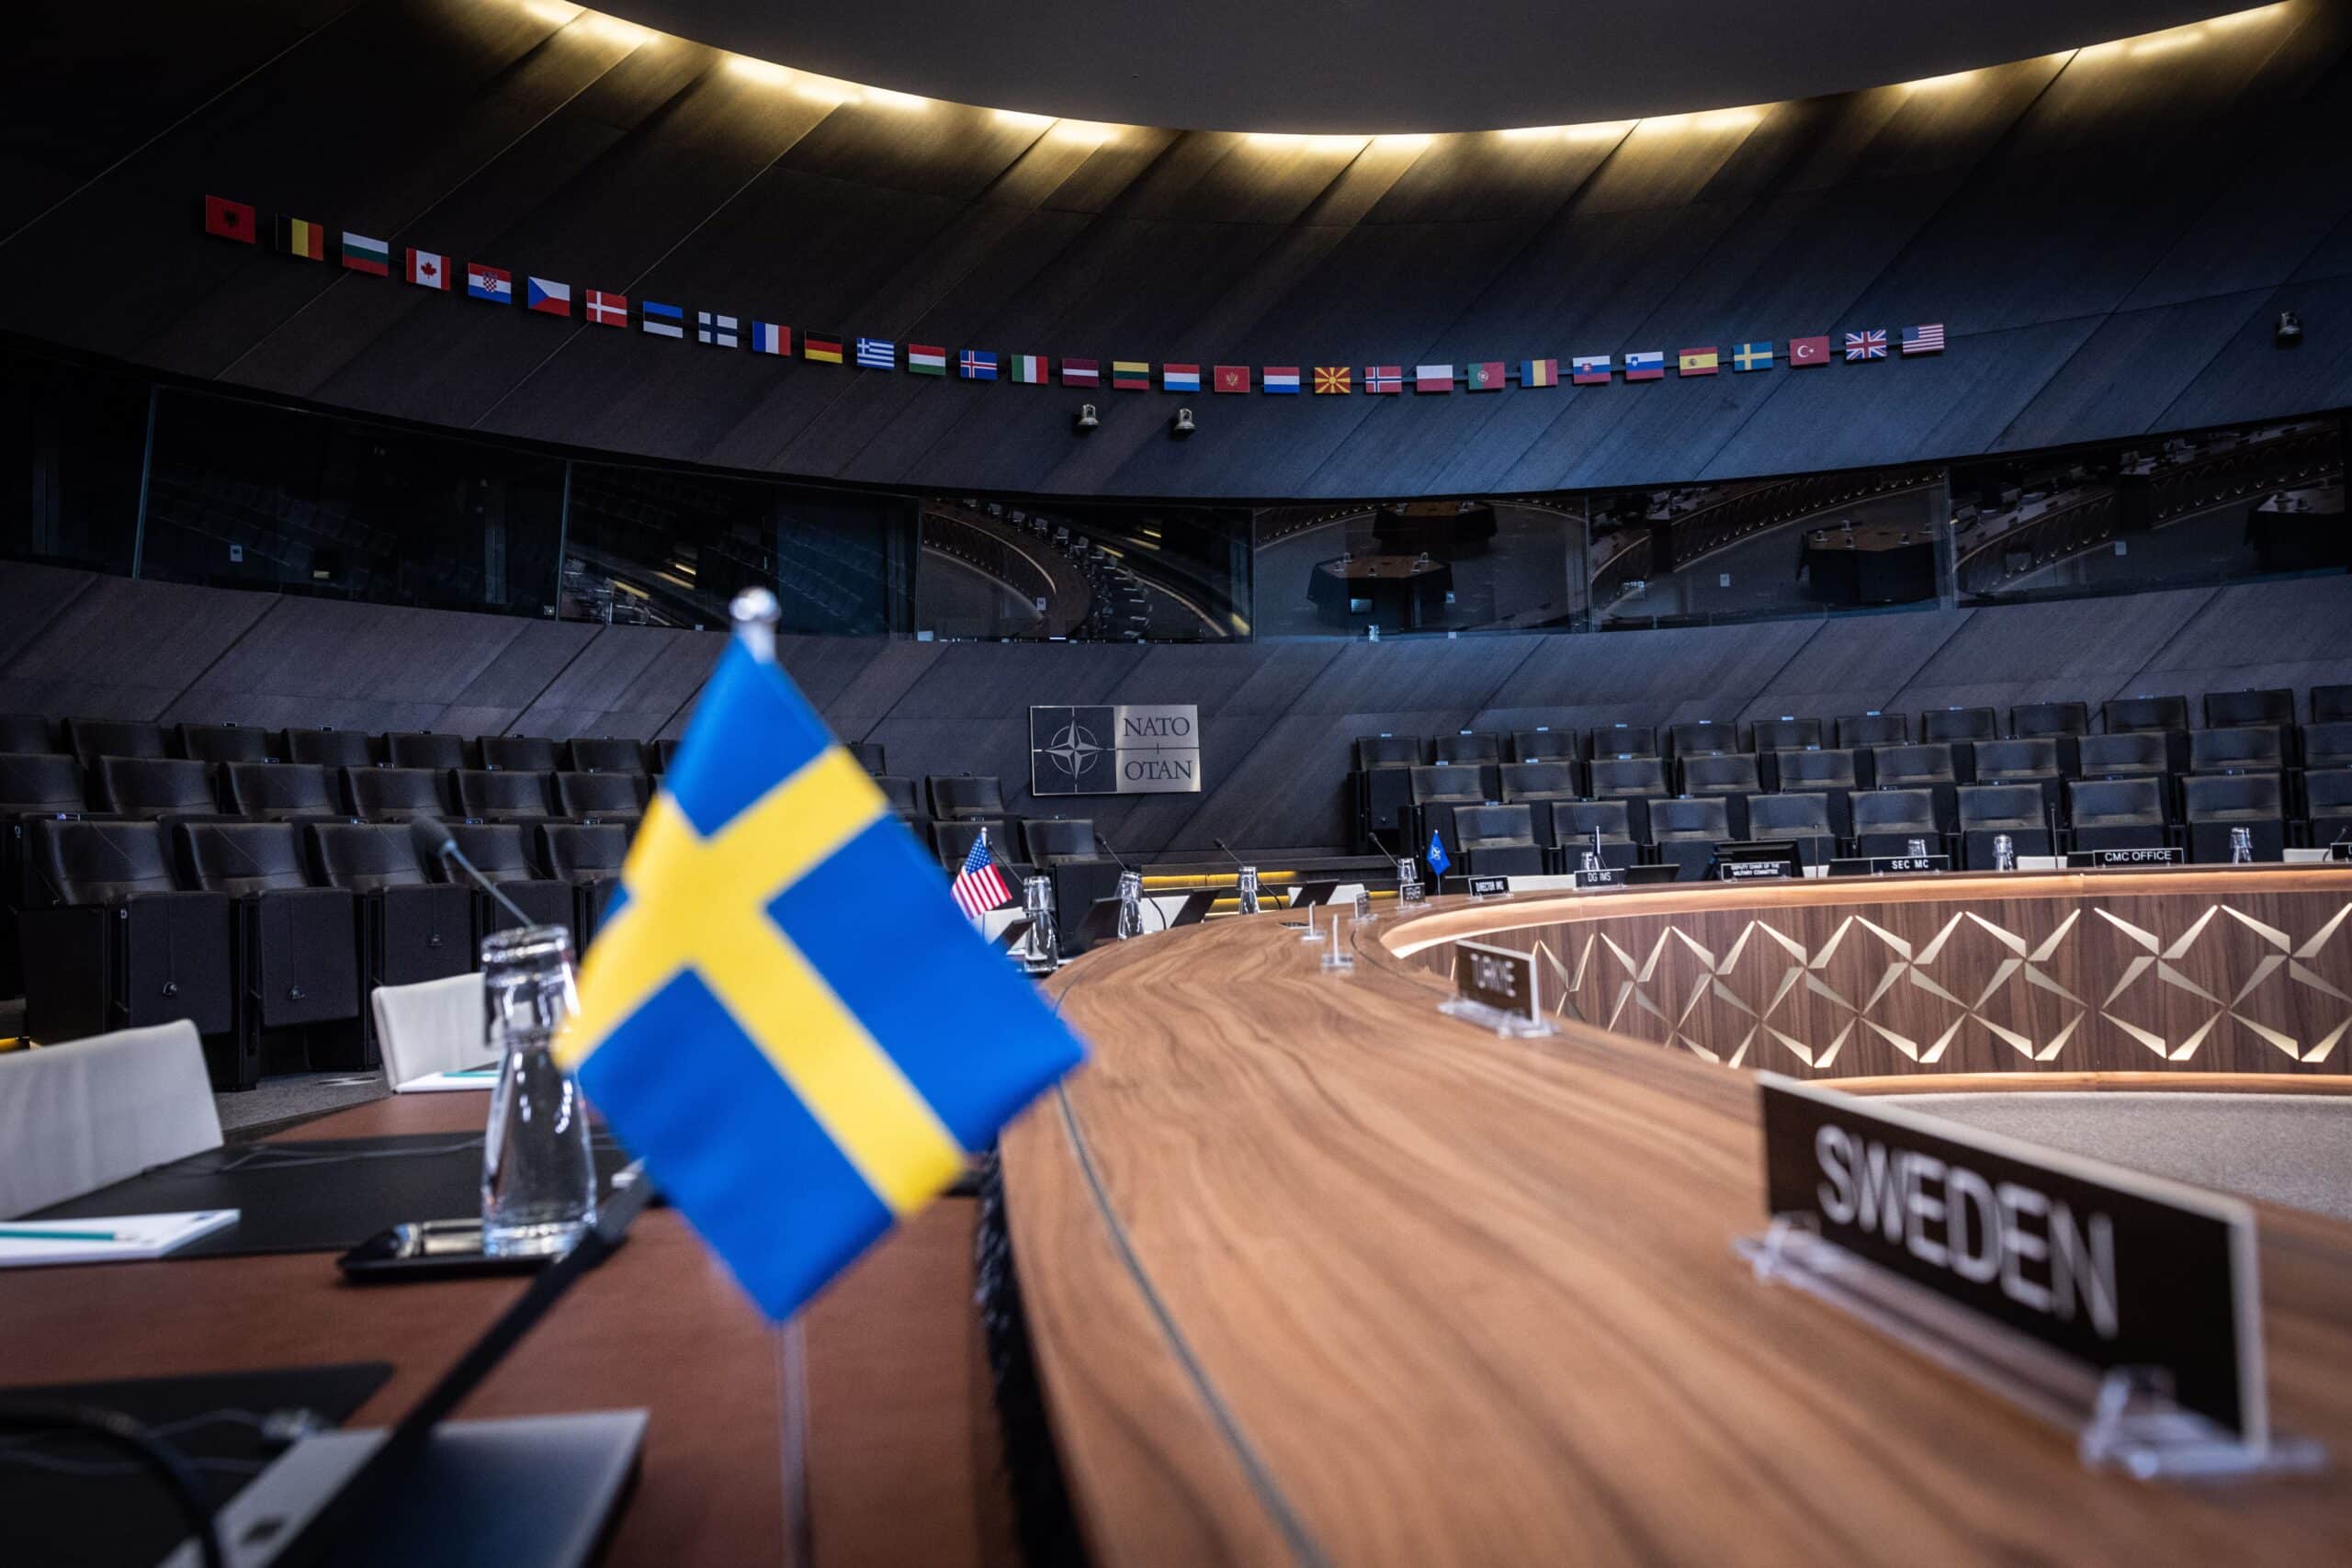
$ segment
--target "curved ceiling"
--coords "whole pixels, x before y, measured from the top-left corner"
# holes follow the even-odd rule
[[[1958,7],[1897,0],[1478,0],[1460,6],[1419,0],[599,0],[607,12],[683,37],[795,68],[922,96],[1065,118],[1183,129],[1328,133],[1455,131],[1614,120],[1785,100],[1950,73],[2177,26],[2214,15],[2215,0],[1971,0]]]

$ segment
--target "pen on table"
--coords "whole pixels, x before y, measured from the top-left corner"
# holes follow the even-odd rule
[[[107,1231],[62,1231],[40,1229],[0,1227],[0,1240],[65,1241],[86,1242],[113,1242],[124,1239],[119,1233]]]

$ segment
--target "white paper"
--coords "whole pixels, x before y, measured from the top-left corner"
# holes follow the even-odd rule
[[[237,1209],[37,1221],[25,1220],[0,1222],[0,1268],[159,1258],[197,1238],[237,1223],[241,1213]],[[96,1233],[110,1233],[112,1240],[82,1239]],[[24,1233],[40,1233],[38,1239]]]

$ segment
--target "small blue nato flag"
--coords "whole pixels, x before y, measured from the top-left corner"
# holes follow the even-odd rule
[[[556,1050],[621,1141],[771,1318],[787,1317],[869,1245],[956,1179],[1005,1122],[1082,1058],[1082,1047],[1026,980],[965,920],[933,860],[920,852],[865,770],[841,747],[773,660],[773,597],[754,592],[738,615],[752,618],[720,658],[632,848],[605,919],[582,964],[578,1012]]]
[[[1427,861],[1433,874],[1441,876],[1447,871],[1451,863],[1437,830],[1432,829],[1426,856]]]

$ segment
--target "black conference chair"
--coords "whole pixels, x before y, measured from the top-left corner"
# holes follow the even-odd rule
[[[345,788],[356,815],[375,823],[399,822],[419,816],[442,817],[452,814],[444,785],[446,774],[438,770],[421,768],[346,768],[344,772]]]
[[[557,741],[547,738],[506,735],[481,736],[477,743],[483,767],[494,770],[551,773],[562,767],[561,749]]]
[[[2245,727],[2195,730],[2190,733],[2190,771],[2193,774],[2279,773],[2291,765],[2285,734],[2278,727],[2248,725]]]
[[[1615,724],[1589,730],[1586,737],[1586,755],[1590,760],[1651,758],[1661,756],[1657,730],[1654,726]]]
[[[351,816],[351,808],[340,794],[340,782],[325,766],[284,762],[231,762],[221,765],[222,805],[233,815],[253,821],[302,821]]]
[[[364,990],[444,977],[473,969],[471,895],[467,888],[435,882],[420,860],[408,828],[399,824],[327,823],[308,826],[308,851],[317,880],[324,886],[345,888],[358,897],[360,964]],[[376,1050],[370,1009],[362,1010],[371,1060]]]
[[[1996,867],[1995,839],[2005,833],[2010,838],[2015,854],[2047,856],[2056,853],[2041,785],[2034,782],[1984,783],[1963,786],[1959,790],[1959,816],[1963,869],[1986,870]]]
[[[1910,731],[1906,715],[1868,711],[1862,715],[1840,716],[1835,722],[1837,747],[1867,756],[1868,749],[1878,746],[1909,744]]]
[[[1408,817],[1411,804],[1410,769],[1428,763],[1427,749],[1419,736],[1386,734],[1356,738],[1355,746],[1354,799],[1357,817],[1355,842],[1403,853],[1402,837],[1410,831]]]
[[[2292,727],[2296,721],[2294,693],[2289,687],[2208,693],[2203,699],[2205,725],[2210,728],[2252,726]]]
[[[162,725],[153,722],[73,718],[62,720],[65,746],[89,768],[99,756],[160,759],[172,755]]]
[[[2030,784],[2041,791],[2046,813],[2053,817],[2063,807],[2064,773],[2057,738],[2030,738],[1978,741],[1974,746],[1974,783],[1981,784]]]
[[[1989,706],[1949,706],[1944,708],[1925,710],[1920,716],[1919,734],[1922,742],[1965,743],[1998,739],[1999,731],[1996,711]]]
[[[878,774],[873,777],[890,809],[901,821],[911,825],[922,819],[922,814],[919,790],[913,779]]]
[[[560,814],[572,818],[632,825],[641,818],[648,801],[648,782],[644,775],[632,773],[590,773],[570,772],[555,774],[556,796]]]
[[[1066,953],[1073,955],[1082,949],[1078,940],[1080,928],[1096,899],[1116,897],[1120,865],[1103,854],[1096,841],[1091,819],[1031,818],[1023,821],[1021,830],[1029,863],[1049,878],[1054,889],[1056,922]]]
[[[882,742],[859,740],[843,742],[844,747],[869,774],[880,775],[888,773],[886,750]]]
[[[2304,775],[2305,817],[2308,843],[2324,849],[2340,841],[2352,842],[2352,767],[2311,771]]]
[[[1605,867],[1625,869],[1639,863],[1641,850],[1631,830],[1629,803],[1623,800],[1589,801],[1556,802],[1552,805],[1553,830],[1563,870],[1573,871],[1580,867],[1582,854],[1592,852],[1594,833],[1599,832],[1599,855]]]
[[[1851,798],[1855,831],[1853,837],[1857,854],[1865,858],[1911,855],[1914,841],[1924,842],[1928,853],[1948,853],[1939,806],[1932,787],[1883,788],[1860,792]]]
[[[1927,789],[1934,795],[1937,820],[1948,830],[1956,818],[1956,792],[1959,782],[1952,749],[1948,743],[1921,743],[1913,745],[1875,747],[1870,752],[1872,779],[1876,789]]]
[[[305,1066],[367,1066],[361,1030],[356,902],[351,891],[311,886],[298,827],[288,822],[183,823],[177,830],[181,857],[195,888],[230,897],[236,937],[233,1086],[252,1088],[266,1068],[266,1044],[280,1040],[300,1046]]]
[[[31,823],[26,850],[28,876],[39,899],[21,913],[19,933],[26,985],[26,1032],[52,1044],[120,1029],[189,1019],[203,1036],[226,1036],[232,1027],[232,925],[226,896],[180,888],[164,828],[155,823],[41,818]],[[217,1081],[234,1078],[233,1064],[220,1059],[217,1043],[207,1051]]]
[[[472,761],[464,738],[452,734],[430,732],[388,732],[383,738],[386,761],[394,768],[421,768],[447,772],[468,767]]]
[[[26,846],[30,826],[35,820],[77,818],[86,814],[83,770],[74,757],[61,753],[0,753],[0,997],[23,995],[17,932],[18,910],[41,904],[28,882]]]
[[[1522,763],[1551,761],[1579,761],[1583,760],[1581,740],[1577,731],[1540,727],[1532,730],[1514,731],[1510,738],[1510,757],[1512,761]]]
[[[1459,860],[1460,847],[1453,836],[1453,807],[1486,804],[1489,798],[1481,766],[1436,764],[1410,769],[1411,813],[1408,852],[1423,859],[1433,830],[1452,860]]]
[[[42,715],[0,714],[0,755],[44,754],[69,750],[59,745],[56,725]]]
[[[1530,805],[1532,828],[1537,842],[1547,851],[1555,847],[1550,807],[1555,802],[1578,800],[1585,795],[1579,762],[1569,759],[1503,764],[1500,774],[1502,803]]]
[[[1677,723],[1669,726],[1667,734],[1668,758],[1677,761],[1696,756],[1729,754],[1744,750],[1736,724],[1711,719]]]
[[[1750,731],[1750,749],[1761,758],[1768,758],[1775,751],[1819,750],[1827,744],[1825,725],[1819,718],[1785,716],[1755,721]]]
[[[617,886],[629,847],[629,831],[618,823],[550,822],[541,823],[537,829],[539,863],[552,878],[569,884],[573,891],[573,926],[578,952],[584,953],[601,925],[606,905]]]
[[[2181,782],[2183,808],[2190,861],[2199,863],[2227,863],[2231,859],[2233,829],[2244,829],[2249,834],[2253,859],[2265,862],[2283,861],[2287,834],[2287,799],[2280,774],[2271,773],[2226,775],[2195,775]]]
[[[2169,841],[2165,797],[2160,776],[2070,780],[2067,788],[2071,846],[2076,851],[2167,848]]]
[[[925,783],[932,807],[931,815],[935,821],[1001,820],[1006,816],[1001,783],[995,776],[953,775],[929,775]]]
[[[98,803],[107,814],[129,819],[147,820],[221,815],[211,764],[187,760],[106,756],[96,759],[95,773]]]
[[[2302,763],[2308,770],[2318,771],[2352,767],[2352,720],[2319,721],[2305,727],[2302,736]]]
[[[528,923],[571,928],[574,910],[571,884],[548,877],[530,856],[524,825],[512,822],[449,824],[447,829],[459,852],[526,916]],[[470,885],[455,867],[437,858],[429,868],[438,880],[467,888],[473,901],[473,948],[477,952],[481,940],[493,932],[517,927],[517,918],[497,900]]]
[[[2335,684],[2312,687],[2309,692],[2310,719],[2313,724],[2352,720],[2352,684]]]
[[[1820,793],[1826,797],[1832,832],[1840,838],[1850,838],[1853,829],[1849,798],[1859,786],[1857,752],[1842,748],[1818,750],[1774,752],[1771,763],[1779,790],[1783,793]]]
[[[176,750],[179,756],[209,763],[257,762],[277,760],[285,755],[282,737],[274,731],[232,724],[199,724],[184,722],[177,726]]]
[[[596,738],[573,738],[568,744],[571,771],[640,773],[646,770],[645,749],[639,741],[624,738],[600,737]]]
[[[1761,791],[1757,758],[1746,753],[1692,755],[1679,763],[1683,794],[1697,797],[1721,797],[1726,800],[1732,839],[1746,839],[1751,836],[1746,799]]]
[[[951,875],[960,871],[975,840],[985,831],[988,836],[991,858],[1002,875],[1015,903],[1021,898],[1021,881],[1035,873],[1035,868],[1023,861],[1021,846],[1013,840],[1003,819],[972,819],[932,822],[930,832],[933,852],[942,865]]]
[[[483,822],[528,822],[550,815],[550,794],[548,775],[535,772],[458,768],[453,774],[459,816]]]
[[[1715,843],[1736,837],[1732,831],[1725,797],[1676,797],[1650,802],[1649,812],[1654,852],[1660,863],[1677,866],[1676,881],[1702,881],[1713,859]]]
[[[1758,794],[1747,797],[1748,837],[1761,840],[1793,840],[1802,866],[1825,865],[1837,857],[1839,841],[1830,820],[1827,795],[1816,792],[1787,794]]]
[[[1455,839],[1461,847],[1460,874],[1483,876],[1541,875],[1545,870],[1545,852],[1537,840],[1533,806],[1520,804],[1464,806],[1453,812]]]
[[[292,728],[283,732],[288,761],[337,768],[365,768],[374,766],[379,760],[374,739],[364,731]]]
[[[1653,840],[1649,809],[1655,802],[1671,797],[1663,761],[1655,757],[1619,758],[1596,757],[1588,769],[1593,798],[1623,801],[1626,804],[1630,829],[1636,841],[1647,844]]]

